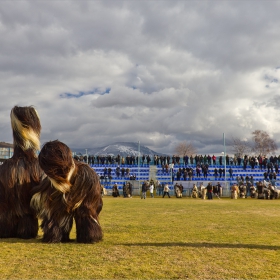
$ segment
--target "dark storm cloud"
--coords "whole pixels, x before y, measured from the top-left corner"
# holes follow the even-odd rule
[[[9,119],[10,110],[15,105],[34,105],[40,114],[42,123],[42,142],[54,139],[60,139],[72,147],[94,147],[118,141],[138,141],[157,151],[173,153],[176,144],[185,140],[190,141],[203,153],[221,152],[223,147],[222,136],[224,132],[229,140],[233,135],[242,138],[250,138],[253,130],[264,129],[274,137],[279,137],[278,121],[280,64],[277,60],[280,55],[280,40],[278,34],[280,3],[275,1],[71,1],[16,1],[1,1],[0,12],[0,63],[1,97],[0,114],[1,140],[12,141]]]

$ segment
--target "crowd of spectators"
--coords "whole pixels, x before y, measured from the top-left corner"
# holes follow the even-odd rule
[[[218,180],[225,177],[225,172],[227,172],[227,177],[229,180],[238,182],[242,181],[246,182],[251,181],[253,186],[254,176],[244,176],[239,174],[241,168],[246,172],[248,168],[253,171],[256,167],[259,171],[263,171],[263,178],[256,178],[256,180],[261,180],[260,179],[268,181],[275,185],[279,171],[280,156],[272,156],[268,157],[264,156],[250,156],[246,155],[243,157],[226,155],[226,157],[220,156],[200,155],[179,157],[175,155],[171,156],[162,156],[154,155],[153,157],[148,155],[142,155],[139,159],[140,165],[154,165],[161,166],[161,173],[167,173],[172,177],[172,181],[181,181],[179,180],[190,181],[196,179],[213,179]],[[127,180],[136,180],[136,174],[130,174],[130,167],[138,165],[138,156],[128,156],[124,157],[119,155],[116,156],[109,155],[105,156],[74,156],[77,160],[86,162],[92,165],[94,164],[105,165],[103,172],[100,176],[101,183],[111,183],[112,177]],[[226,162],[226,170],[224,164],[224,158]],[[112,170],[114,170],[114,176],[112,176]],[[240,169],[236,171],[235,166]]]
[[[95,164],[102,165],[138,165],[138,160],[141,165],[145,164],[150,165],[150,164],[164,166],[172,164],[176,166],[177,165],[186,165],[184,166],[193,165],[198,166],[207,165],[224,165],[224,156],[220,156],[216,157],[215,155],[211,156],[202,155],[188,156],[188,155],[181,157],[177,155],[169,156],[162,156],[156,155],[152,156],[148,155],[143,155],[138,158],[138,156],[130,155],[125,156],[125,157],[118,154],[117,156],[109,155],[103,155],[93,156],[95,155],[81,156],[75,155],[74,158],[80,161],[83,161],[93,165]],[[242,157],[240,156],[232,156],[226,155],[225,159],[228,166],[242,166],[246,171],[246,168],[251,167],[253,170],[257,165],[262,169],[272,166],[278,168],[280,161],[280,156],[269,156],[271,157],[263,156],[250,156],[246,155]]]

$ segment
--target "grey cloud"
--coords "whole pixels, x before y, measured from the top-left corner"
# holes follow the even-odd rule
[[[0,60],[1,97],[0,116],[1,137],[6,141],[12,141],[9,116],[11,108],[17,104],[21,106],[34,105],[40,114],[42,125],[42,142],[58,138],[73,147],[92,147],[119,141],[138,141],[160,152],[173,152],[177,143],[184,140],[192,141],[204,153],[220,152],[223,147],[222,134],[248,138],[253,129],[263,129],[278,137],[279,71],[280,41],[278,34],[280,3],[274,1],[239,1],[78,1],[18,1],[16,6],[10,1],[2,1],[0,9],[0,33],[1,37]],[[80,94],[94,92],[95,88],[101,91],[94,94]],[[111,88],[108,94],[101,95],[107,88]]]

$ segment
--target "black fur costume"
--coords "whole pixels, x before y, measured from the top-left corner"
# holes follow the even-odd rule
[[[30,201],[32,196],[31,192],[34,187],[39,184],[43,173],[39,166],[36,151],[40,150],[40,135],[41,127],[39,118],[36,111],[33,107],[21,107],[15,106],[11,111],[11,123],[13,132],[14,146],[14,155],[0,166],[0,238],[9,238],[14,237],[26,239],[35,238],[38,232],[38,221],[34,210],[30,206]]]
[[[44,233],[42,241],[47,243],[66,242],[70,241],[69,236],[73,222],[73,218],[75,219],[76,227],[77,242],[84,243],[93,243],[102,240],[102,230],[98,220],[98,216],[102,208],[101,188],[98,176],[90,166],[82,162],[77,161],[72,158],[72,154],[69,148],[63,143],[57,140],[48,142],[44,145],[39,155],[39,163],[41,167],[45,172],[47,176],[35,190],[31,203],[32,207],[37,211],[38,215],[42,220],[41,227]]]

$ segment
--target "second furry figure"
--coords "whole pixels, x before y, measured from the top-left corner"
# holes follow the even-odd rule
[[[47,176],[35,190],[31,202],[31,206],[38,212],[38,217],[42,219],[41,227],[43,231],[43,237],[42,241],[49,243],[66,242],[70,241],[69,235],[73,224],[73,218],[76,224],[76,234],[77,242],[84,243],[93,243],[102,240],[102,229],[99,223],[98,217],[103,205],[101,194],[101,188],[98,176],[90,166],[84,163],[79,162],[72,158],[72,153],[68,146],[57,140],[45,143],[38,157],[40,166]]]

